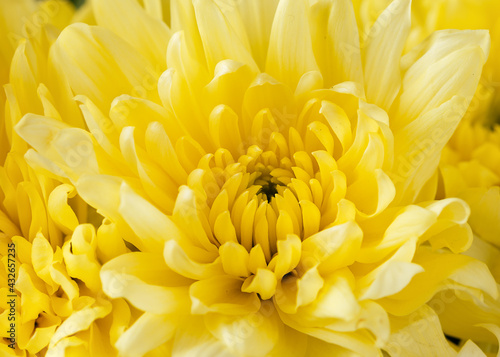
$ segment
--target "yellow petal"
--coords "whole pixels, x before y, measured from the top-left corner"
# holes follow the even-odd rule
[[[61,324],[61,320],[59,317],[50,315],[42,312],[36,321],[37,326],[33,331],[33,333],[30,337],[29,341],[25,344],[23,333],[22,331],[24,326],[19,329],[22,330],[18,332],[17,339],[17,346],[26,350],[30,353],[39,353],[43,349],[47,347],[49,343],[52,336],[57,328]],[[8,327],[5,328],[9,329]]]
[[[51,217],[58,226],[64,233],[68,234],[74,230],[79,223],[75,213],[68,203],[68,198],[74,197],[74,187],[66,184],[63,184],[54,189],[49,196],[48,205],[48,210]]]
[[[398,132],[395,133],[395,161],[391,177],[397,189],[397,195],[395,201],[409,203],[413,202],[424,185],[433,175],[439,163],[439,156],[443,148],[448,141],[463,115],[468,105],[468,101],[464,97],[454,96],[452,99],[422,115]]]
[[[307,354],[306,350],[310,344],[310,338],[306,335],[295,330],[284,324],[284,329],[281,333],[278,341],[273,350],[269,353],[269,357],[292,356],[300,357],[304,357],[309,355],[320,356],[314,353],[310,354]]]
[[[367,221],[364,226],[365,230],[371,233],[366,234],[363,242],[363,246],[359,255],[357,261],[365,263],[375,263],[381,260],[389,254],[413,238],[418,238],[422,240],[429,239],[423,234],[436,223],[438,218],[435,212],[413,205],[395,211],[395,213],[388,211],[372,220]],[[387,221],[383,221],[387,219],[392,220],[391,222]],[[382,228],[385,232],[380,231]]]
[[[242,18],[243,24],[245,27],[253,57],[261,70],[263,71],[265,67],[266,59],[269,46],[269,40],[273,21],[279,0],[258,0],[254,1],[235,1],[241,15],[243,14]]]
[[[224,265],[225,261],[221,253],[221,259],[216,259],[210,262],[210,255],[208,255],[206,251],[192,247],[187,247],[184,250],[177,241],[171,240],[165,244],[164,254],[165,262],[172,270],[185,277],[198,280],[206,279],[215,275],[222,275],[226,269]]]
[[[40,234],[38,234],[33,241],[32,252],[32,258],[31,258],[34,270],[40,278],[44,280],[47,284],[52,285],[52,279],[50,276],[50,268],[54,260],[54,254],[52,248],[47,240]]]
[[[181,229],[194,245],[202,247],[208,252],[217,253],[217,248],[215,244],[216,240],[213,236],[207,217],[203,213],[203,208],[205,203],[201,201],[194,191],[186,186],[182,186],[179,191],[172,218],[176,225]]]
[[[157,75],[145,58],[122,39],[108,30],[101,27],[92,27],[82,24],[75,24],[65,28],[52,48],[51,57],[55,66],[60,66],[68,80],[71,89],[75,92],[86,96],[91,100],[104,112],[108,110],[113,99],[119,95],[127,93],[157,100],[156,86],[148,84],[156,81]]]
[[[420,306],[427,301],[437,292],[450,287],[461,288],[467,291],[474,291],[479,295],[486,294],[496,298],[498,291],[494,279],[485,264],[467,256],[447,253],[434,253],[428,248],[420,247],[414,259],[414,263],[421,265],[426,271],[415,276],[410,283],[403,290],[396,294],[378,301],[389,313],[401,316],[413,312]]]
[[[230,59],[226,59],[218,63],[215,68],[213,78],[208,84],[202,83],[204,87],[201,98],[205,111],[209,112],[216,109],[216,106],[222,104],[229,107],[239,116],[241,113],[242,100],[245,92],[253,80],[255,79],[256,73],[248,66]]]
[[[249,293],[258,293],[261,299],[267,300],[273,297],[276,291],[277,282],[275,274],[271,271],[267,269],[258,269],[256,274],[249,277],[245,280],[242,286],[241,291]]]
[[[403,62],[407,62],[405,66],[410,66],[403,79],[403,86],[397,114],[394,118],[394,122],[398,128],[406,125],[419,116],[443,104],[456,95],[464,97],[470,102],[480,78],[481,69],[489,53],[489,37],[486,31],[451,31],[438,31],[421,45],[417,47],[405,57]]]
[[[241,18],[234,5],[231,6],[232,0],[227,1],[205,0],[197,0],[193,2],[199,30],[210,72],[215,68],[216,64],[225,59],[232,59],[248,65],[257,72],[257,66],[251,55],[248,42]]]
[[[97,249],[96,253],[98,258],[100,262],[105,263],[115,257],[129,252],[128,248],[126,247],[125,242],[119,232],[116,225],[108,220],[106,218],[98,229],[97,234]]]
[[[127,163],[131,170],[138,176],[147,195],[155,205],[165,212],[169,213],[173,210],[175,197],[177,193],[177,184],[153,161],[139,145],[136,141],[134,135],[135,127],[125,127],[122,131],[120,137],[120,148]]]
[[[242,151],[243,147],[241,144],[242,141],[238,124],[238,117],[231,108],[224,105],[221,105],[214,108],[209,117],[209,126],[211,134],[217,146],[229,149],[234,156],[238,156]]]
[[[354,278],[348,269],[341,269],[331,274],[324,279],[324,284],[315,300],[311,302],[310,306],[305,307],[305,311],[316,318],[334,318],[349,321],[355,318],[359,313],[361,309],[353,292]]]
[[[436,223],[432,226],[426,234],[429,238],[429,242],[434,249],[439,249],[446,247],[454,253],[461,253],[466,251],[472,243],[473,238],[471,230],[467,223],[468,218],[470,214],[470,210],[466,203],[458,199],[449,198],[451,199],[445,199],[426,205],[426,208],[430,210],[436,214],[438,219]]]
[[[391,318],[391,323],[393,332],[387,345],[386,350],[391,356],[435,356],[452,357],[457,355],[446,339],[440,325],[438,317],[434,311],[425,304],[420,309],[406,317]]]
[[[280,310],[288,314],[296,314],[299,307],[305,305],[312,303],[317,297],[324,284],[324,281],[318,271],[317,266],[313,266],[302,274],[300,277],[294,273],[287,276],[279,281],[278,282],[277,290],[275,296],[275,301]]]
[[[243,277],[247,277],[250,273],[248,267],[249,258],[249,254],[245,248],[241,245],[237,243],[233,242],[228,242],[220,246],[219,251],[223,267],[226,273],[231,275]]]
[[[341,82],[352,81],[363,85],[361,54],[358,29],[356,22],[353,5],[350,1],[344,0],[331,2],[323,2],[319,1],[310,7],[311,17],[311,31],[313,38],[313,44],[316,57],[320,68],[325,80],[325,86],[330,87]]]
[[[168,341],[174,335],[176,327],[176,319],[171,315],[164,315],[147,312],[139,317],[129,329],[128,329],[120,336],[115,345],[121,356],[130,357],[142,356],[162,344]]]
[[[42,110],[40,102],[37,97],[37,92],[38,82],[41,74],[37,64],[35,50],[31,42],[22,41],[18,47],[13,57],[12,57],[10,81],[17,101],[23,113],[34,113],[41,114]]]
[[[301,242],[299,237],[295,235],[288,234],[285,240],[278,240],[277,244],[278,254],[272,259],[275,260],[275,265],[274,269],[277,279],[281,279],[284,275],[292,271],[296,267],[300,260],[301,252]]]
[[[33,270],[22,264],[18,272],[18,276],[16,284],[16,288],[21,294],[21,306],[24,307],[21,313],[21,319],[25,321],[35,320],[42,311],[52,312],[49,298],[46,294],[41,292],[34,284],[33,282],[35,274]]]
[[[63,322],[52,337],[50,344],[52,346],[56,345],[61,340],[65,337],[72,335],[79,331],[88,329],[91,324],[97,319],[102,318],[111,312],[112,304],[105,300],[101,300],[92,305],[94,306],[87,307],[74,313]]]
[[[166,173],[179,185],[181,185],[187,182],[187,174],[176,155],[174,147],[170,138],[171,130],[168,130],[169,134],[167,135],[166,127],[158,122],[153,122],[148,125],[145,135],[145,140],[146,152],[155,160],[157,164],[161,166]]]
[[[487,357],[485,353],[471,340],[468,340],[462,347],[457,355],[457,357],[467,357],[465,356],[474,357]]]
[[[245,355],[250,357],[267,356],[269,352],[273,349],[279,338],[279,331],[283,328],[283,324],[280,319],[271,301],[263,301],[260,309],[244,316],[233,316],[217,315],[205,317],[205,323],[211,334],[223,342],[234,355]]]
[[[219,339],[213,336],[205,326],[204,320],[192,316],[188,319],[185,319],[183,325],[176,331],[174,344],[172,350],[172,355],[180,357],[190,357],[196,355],[204,355],[202,354],[224,357],[233,357],[234,354],[227,345],[226,345]]]
[[[62,160],[56,150],[51,145],[53,137],[57,135],[62,129],[69,128],[68,125],[60,121],[36,115],[28,114],[16,125],[15,129],[18,134],[35,149],[41,154],[52,160],[52,161],[60,164]]]
[[[184,278],[173,272],[166,266],[162,256],[156,254],[135,252],[122,255],[106,263],[102,268],[100,274],[104,291],[112,298],[125,298],[133,305],[141,310],[159,314],[168,314],[176,311],[181,312],[189,306],[188,286],[181,286],[184,284],[188,284],[189,280]]]
[[[295,1],[285,0],[279,3],[274,20],[270,37],[269,48],[266,64],[266,72],[281,81],[287,84],[294,90],[297,85],[301,77],[306,73],[312,71],[317,71],[318,69],[313,53],[308,20],[306,2],[302,0]]]
[[[347,188],[346,199],[350,200],[356,205],[356,209],[362,214],[367,217],[376,215],[388,207],[393,200],[396,194],[396,190],[393,183],[387,174],[382,169],[375,169],[372,175],[364,175],[358,180],[354,182]],[[366,200],[366,197],[373,197],[369,200]]]
[[[301,264],[309,264],[312,257],[313,261],[321,262],[319,269],[323,272],[331,272],[339,268],[347,266],[353,263],[356,259],[357,254],[361,245],[363,233],[357,224],[353,222],[348,222],[341,225],[331,227],[323,230],[303,241],[302,246],[302,250],[303,258]]]
[[[497,209],[500,207],[500,189],[497,185],[488,189],[482,188],[467,190],[460,195],[469,205],[471,209],[471,215],[469,221],[469,223],[476,234],[486,241],[491,243],[496,246],[500,246],[500,210]]]
[[[428,303],[439,315],[445,333],[465,340],[469,339],[486,344],[498,344],[497,330],[490,328],[498,324],[500,313],[500,308],[498,301],[487,296],[482,299],[474,289],[460,289],[463,291],[457,291],[447,290],[438,294]],[[485,333],[485,327],[493,333]]]
[[[424,270],[420,265],[406,262],[390,260],[386,263],[363,278],[359,279],[359,286],[366,284],[365,279],[373,281],[363,289],[358,299],[362,300],[369,299],[376,300],[386,296],[389,296],[400,291],[408,285],[413,277]]]
[[[93,9],[98,25],[109,29],[133,46],[150,61],[151,64],[160,68],[166,67],[166,53],[170,32],[168,26],[163,22],[150,16],[137,2],[130,0],[120,1],[114,0],[98,0],[92,1]]]
[[[69,128],[59,131],[53,139],[51,143],[53,147],[63,159],[63,164],[67,167],[66,171],[69,178],[75,181],[83,174],[96,174],[100,172],[96,153],[94,150],[94,141],[91,135],[86,131],[76,128]]]
[[[399,91],[401,85],[400,62],[401,57],[410,28],[410,18],[411,0],[396,0],[389,5],[380,16],[372,27],[365,42],[365,46],[363,54],[366,94],[368,101],[375,104],[388,111]]]
[[[118,211],[120,204],[120,189],[123,179],[113,176],[97,175],[95,176],[84,176],[77,181],[76,186],[78,192],[83,199],[90,205],[96,208],[99,213],[111,220],[116,224],[124,239],[130,242],[140,249],[145,249],[145,243],[140,239],[135,234],[121,216]]]
[[[242,293],[241,288],[243,281],[237,278],[225,275],[222,275],[199,281],[191,285],[190,290],[190,294],[192,302],[191,312],[194,314],[205,314],[211,312],[218,312],[230,315],[239,315],[246,314],[258,311],[261,303],[256,293]]]
[[[193,53],[195,58],[204,58],[204,52],[203,47],[198,29],[193,3],[191,0],[174,0],[170,2],[171,12],[171,26],[172,30],[177,32],[181,30],[185,33],[185,37],[188,41],[189,50]]]
[[[137,235],[152,252],[158,249],[163,249],[163,244],[170,239],[178,239],[184,236],[171,219],[156,208],[144,198],[139,195],[129,186],[124,182],[120,189],[120,205],[118,210],[123,218]]]
[[[63,254],[68,273],[73,277],[82,280],[90,290],[97,292],[101,290],[101,282],[99,277],[99,273],[101,266],[95,255],[96,241],[96,234],[94,226],[89,224],[85,224],[77,227],[73,233],[71,240],[66,242],[63,247]]]
[[[260,73],[247,90],[244,97],[243,106],[243,110],[244,116],[252,119],[263,109],[272,109],[271,113],[276,121],[278,128],[287,128],[291,126],[295,117],[295,106],[293,92],[290,87],[278,81],[266,73]],[[250,135],[251,131],[251,125],[254,120],[245,120],[243,124],[244,128],[241,135]]]

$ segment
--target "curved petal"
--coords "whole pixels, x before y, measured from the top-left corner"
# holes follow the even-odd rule
[[[455,357],[456,353],[446,339],[442,330],[437,314],[427,305],[423,305],[422,307],[410,315],[403,317],[391,317],[391,324],[393,331],[385,349],[390,355],[395,357],[418,356],[432,356]]]
[[[498,291],[495,280],[485,264],[472,258],[462,255],[440,252],[432,252],[430,248],[421,246],[418,250],[413,262],[422,266],[425,271],[415,276],[407,287],[391,297],[381,299],[377,301],[390,313],[399,316],[406,315],[416,310],[423,304],[431,299],[437,292],[447,289],[454,289],[468,291],[476,296],[490,296],[494,298],[498,297]]]
[[[175,334],[177,323],[175,316],[154,314],[149,312],[144,312],[136,322],[119,337],[115,345],[121,356],[128,357],[139,357],[143,355],[169,340]]]
[[[214,315],[205,317],[205,323],[209,331],[222,342],[236,355],[244,355],[250,357],[267,356],[277,343],[281,332],[284,327],[271,301],[263,302],[259,310],[244,316],[234,316]]]
[[[241,291],[243,280],[226,275],[222,275],[199,281],[192,284],[189,291],[192,302],[191,312],[194,314],[206,314],[211,312],[215,312],[230,315],[242,315],[252,313],[256,311],[260,308],[261,303],[256,293],[245,293]]]
[[[188,285],[190,280],[184,278],[173,272],[166,266],[162,256],[151,253],[141,253],[137,252],[122,255],[110,261],[103,266],[100,273],[104,292],[113,298],[124,297],[133,305],[141,310],[159,314],[165,314],[183,311],[189,307]]]

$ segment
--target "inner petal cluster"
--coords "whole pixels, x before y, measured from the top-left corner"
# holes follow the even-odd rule
[[[384,146],[379,123],[361,112],[359,120],[372,121],[372,132],[358,132],[359,137],[352,133],[351,120],[341,107],[331,102],[315,98],[308,101],[301,113],[290,118],[290,125],[279,126],[273,112],[278,112],[277,108],[265,108],[257,113],[250,135],[241,141],[249,143],[247,147],[232,145],[224,145],[213,152],[202,156],[196,168],[189,173],[186,186],[194,193],[199,217],[208,240],[218,249],[224,272],[231,276],[244,279],[241,291],[249,293],[257,292],[263,300],[274,296],[278,282],[287,274],[302,275],[309,267],[301,266],[302,242],[327,228],[355,220],[357,214],[370,215],[375,212],[363,213],[356,208],[365,209],[363,193],[377,198],[378,178],[371,180],[383,164]],[[222,118],[212,130],[217,136],[214,141],[230,143],[229,137],[236,134],[228,130]],[[337,162],[342,160],[344,154],[361,159],[359,163],[348,163],[341,170]],[[221,106],[213,110],[211,117],[228,109]],[[368,163],[369,155],[375,155],[375,159]]]

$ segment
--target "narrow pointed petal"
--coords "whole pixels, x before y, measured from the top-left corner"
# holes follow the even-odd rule
[[[330,87],[338,83],[350,81],[358,83],[363,87],[363,72],[359,36],[353,5],[350,0],[336,0],[338,1],[326,2],[319,1],[310,7],[313,43],[315,54],[320,68],[324,78],[326,87]]]
[[[272,29],[266,66],[266,72],[281,81],[287,84],[294,90],[297,85],[301,77],[306,73],[312,71],[317,71],[318,69],[313,53],[308,20],[306,2],[303,0],[294,1],[290,0],[284,0],[279,3],[276,13]]]
[[[365,46],[363,54],[366,94],[368,102],[376,104],[387,111],[391,106],[399,91],[401,86],[400,60],[410,29],[410,16],[411,0],[394,0],[380,16],[377,21],[372,27],[365,42]]]
[[[220,1],[214,0],[195,0],[193,3],[199,30],[208,64],[209,69],[211,72],[219,61],[226,59],[232,59],[248,65],[257,71],[258,67],[252,57],[243,24],[234,4],[232,4],[233,0]]]

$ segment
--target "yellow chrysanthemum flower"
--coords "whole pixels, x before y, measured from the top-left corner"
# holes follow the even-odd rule
[[[426,303],[439,292],[450,290],[482,300],[498,298],[496,282],[484,263],[462,254],[473,243],[468,223],[469,207],[460,199],[435,200],[439,156],[465,112],[475,92],[489,49],[489,37],[486,31],[445,31],[436,33],[402,57],[410,30],[410,0],[395,0],[374,23],[361,47],[354,9],[350,0],[312,1],[297,0],[237,2],[230,0],[172,1],[170,12],[158,1],[144,1],[144,9],[134,0],[93,0],[92,5],[98,26],[75,24],[66,28],[47,52],[49,66],[56,75],[39,82],[65,93],[61,100],[45,101],[24,90],[12,98],[25,95],[44,110],[30,111],[16,126],[17,133],[32,147],[25,156],[33,167],[74,185],[79,195],[110,221],[134,251],[114,257],[99,269],[104,291],[110,298],[125,299],[143,314],[128,329],[111,341],[122,356],[162,355],[272,356],[383,355],[458,355],[444,337],[436,314]],[[79,128],[80,114],[72,115],[67,93],[75,94],[87,128]],[[476,347],[469,343],[461,355]]]
[[[471,210],[471,215],[469,221],[474,234],[474,239],[471,249],[464,253],[486,263],[496,280],[500,284],[500,267],[497,260],[500,255],[500,165],[500,126],[493,130],[485,127],[480,123],[473,124],[465,123],[460,125],[452,139],[443,152],[440,169],[440,189],[437,196],[444,197],[458,197],[467,202]],[[481,324],[488,323],[496,327],[498,336],[500,321],[500,299],[487,299],[480,301],[471,295],[468,299],[461,300],[452,297],[449,304],[436,306],[439,311],[444,330],[448,333],[463,339],[473,338],[477,341],[497,345],[497,339],[492,334],[485,334]],[[456,317],[460,312],[460,318]]]

